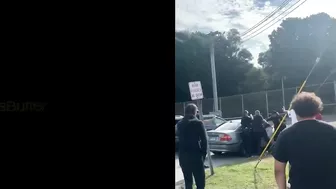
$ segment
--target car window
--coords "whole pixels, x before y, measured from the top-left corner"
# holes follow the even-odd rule
[[[216,130],[220,131],[221,130],[236,130],[240,125],[240,123],[238,122],[234,122],[228,121],[230,122],[225,123],[216,129]]]
[[[219,119],[220,118],[215,118],[214,121],[217,127],[223,124],[224,122],[225,124],[225,120]]]
[[[205,119],[204,121],[203,119],[203,124],[206,126],[214,126],[215,124],[214,119]]]

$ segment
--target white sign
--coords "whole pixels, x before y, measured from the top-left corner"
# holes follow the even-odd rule
[[[203,99],[203,93],[201,83],[200,81],[196,81],[194,82],[189,82],[189,88],[191,96],[191,98],[192,100],[196,100]]]

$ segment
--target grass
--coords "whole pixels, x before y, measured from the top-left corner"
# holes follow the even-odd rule
[[[246,163],[236,165],[226,166],[215,168],[215,174],[211,177],[209,171],[206,171],[206,178],[207,176],[206,185],[206,189],[273,189],[277,188],[274,176],[274,160],[271,156],[262,160],[258,166],[257,170],[255,175],[254,168],[257,162],[256,160],[252,160]],[[336,122],[331,122],[332,126],[333,124],[336,128]],[[288,167],[287,170],[287,179],[288,177]]]
[[[254,175],[254,168],[257,162],[256,160],[241,164],[229,166],[226,166],[215,168],[215,174],[211,177],[209,171],[206,172],[207,177],[206,184],[206,189],[272,189],[277,187],[274,177],[274,160],[271,156],[262,160],[258,166],[256,173]]]

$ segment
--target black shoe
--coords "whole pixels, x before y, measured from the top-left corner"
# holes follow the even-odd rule
[[[205,165],[204,164],[204,168],[209,168],[209,166]]]

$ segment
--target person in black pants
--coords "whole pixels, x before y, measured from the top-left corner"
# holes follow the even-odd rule
[[[196,118],[197,110],[197,106],[194,104],[188,104],[185,109],[185,116],[177,125],[177,134],[179,138],[179,158],[180,166],[182,170],[184,177],[185,185],[185,189],[192,189],[193,181],[193,176],[194,176],[197,188],[198,189],[205,189],[205,176],[204,161],[207,151],[207,141],[206,132],[202,121]]]
[[[200,120],[199,110],[198,112],[197,110],[196,118]],[[210,167],[204,164],[204,168],[208,168]],[[203,160],[204,162],[206,157],[206,155]]]
[[[253,152],[257,154],[258,155],[260,155],[262,149],[261,144],[261,139],[263,138],[267,144],[269,141],[269,137],[268,137],[265,129],[263,126],[264,122],[265,124],[267,123],[261,115],[259,110],[255,110],[255,115],[252,122],[252,127],[253,145]]]
[[[253,116],[248,114],[250,113],[246,110],[245,109],[244,114],[241,120],[241,123],[243,130],[241,134],[242,139],[244,148],[246,152],[246,156],[248,157],[252,155],[252,130],[251,123],[252,125]]]

